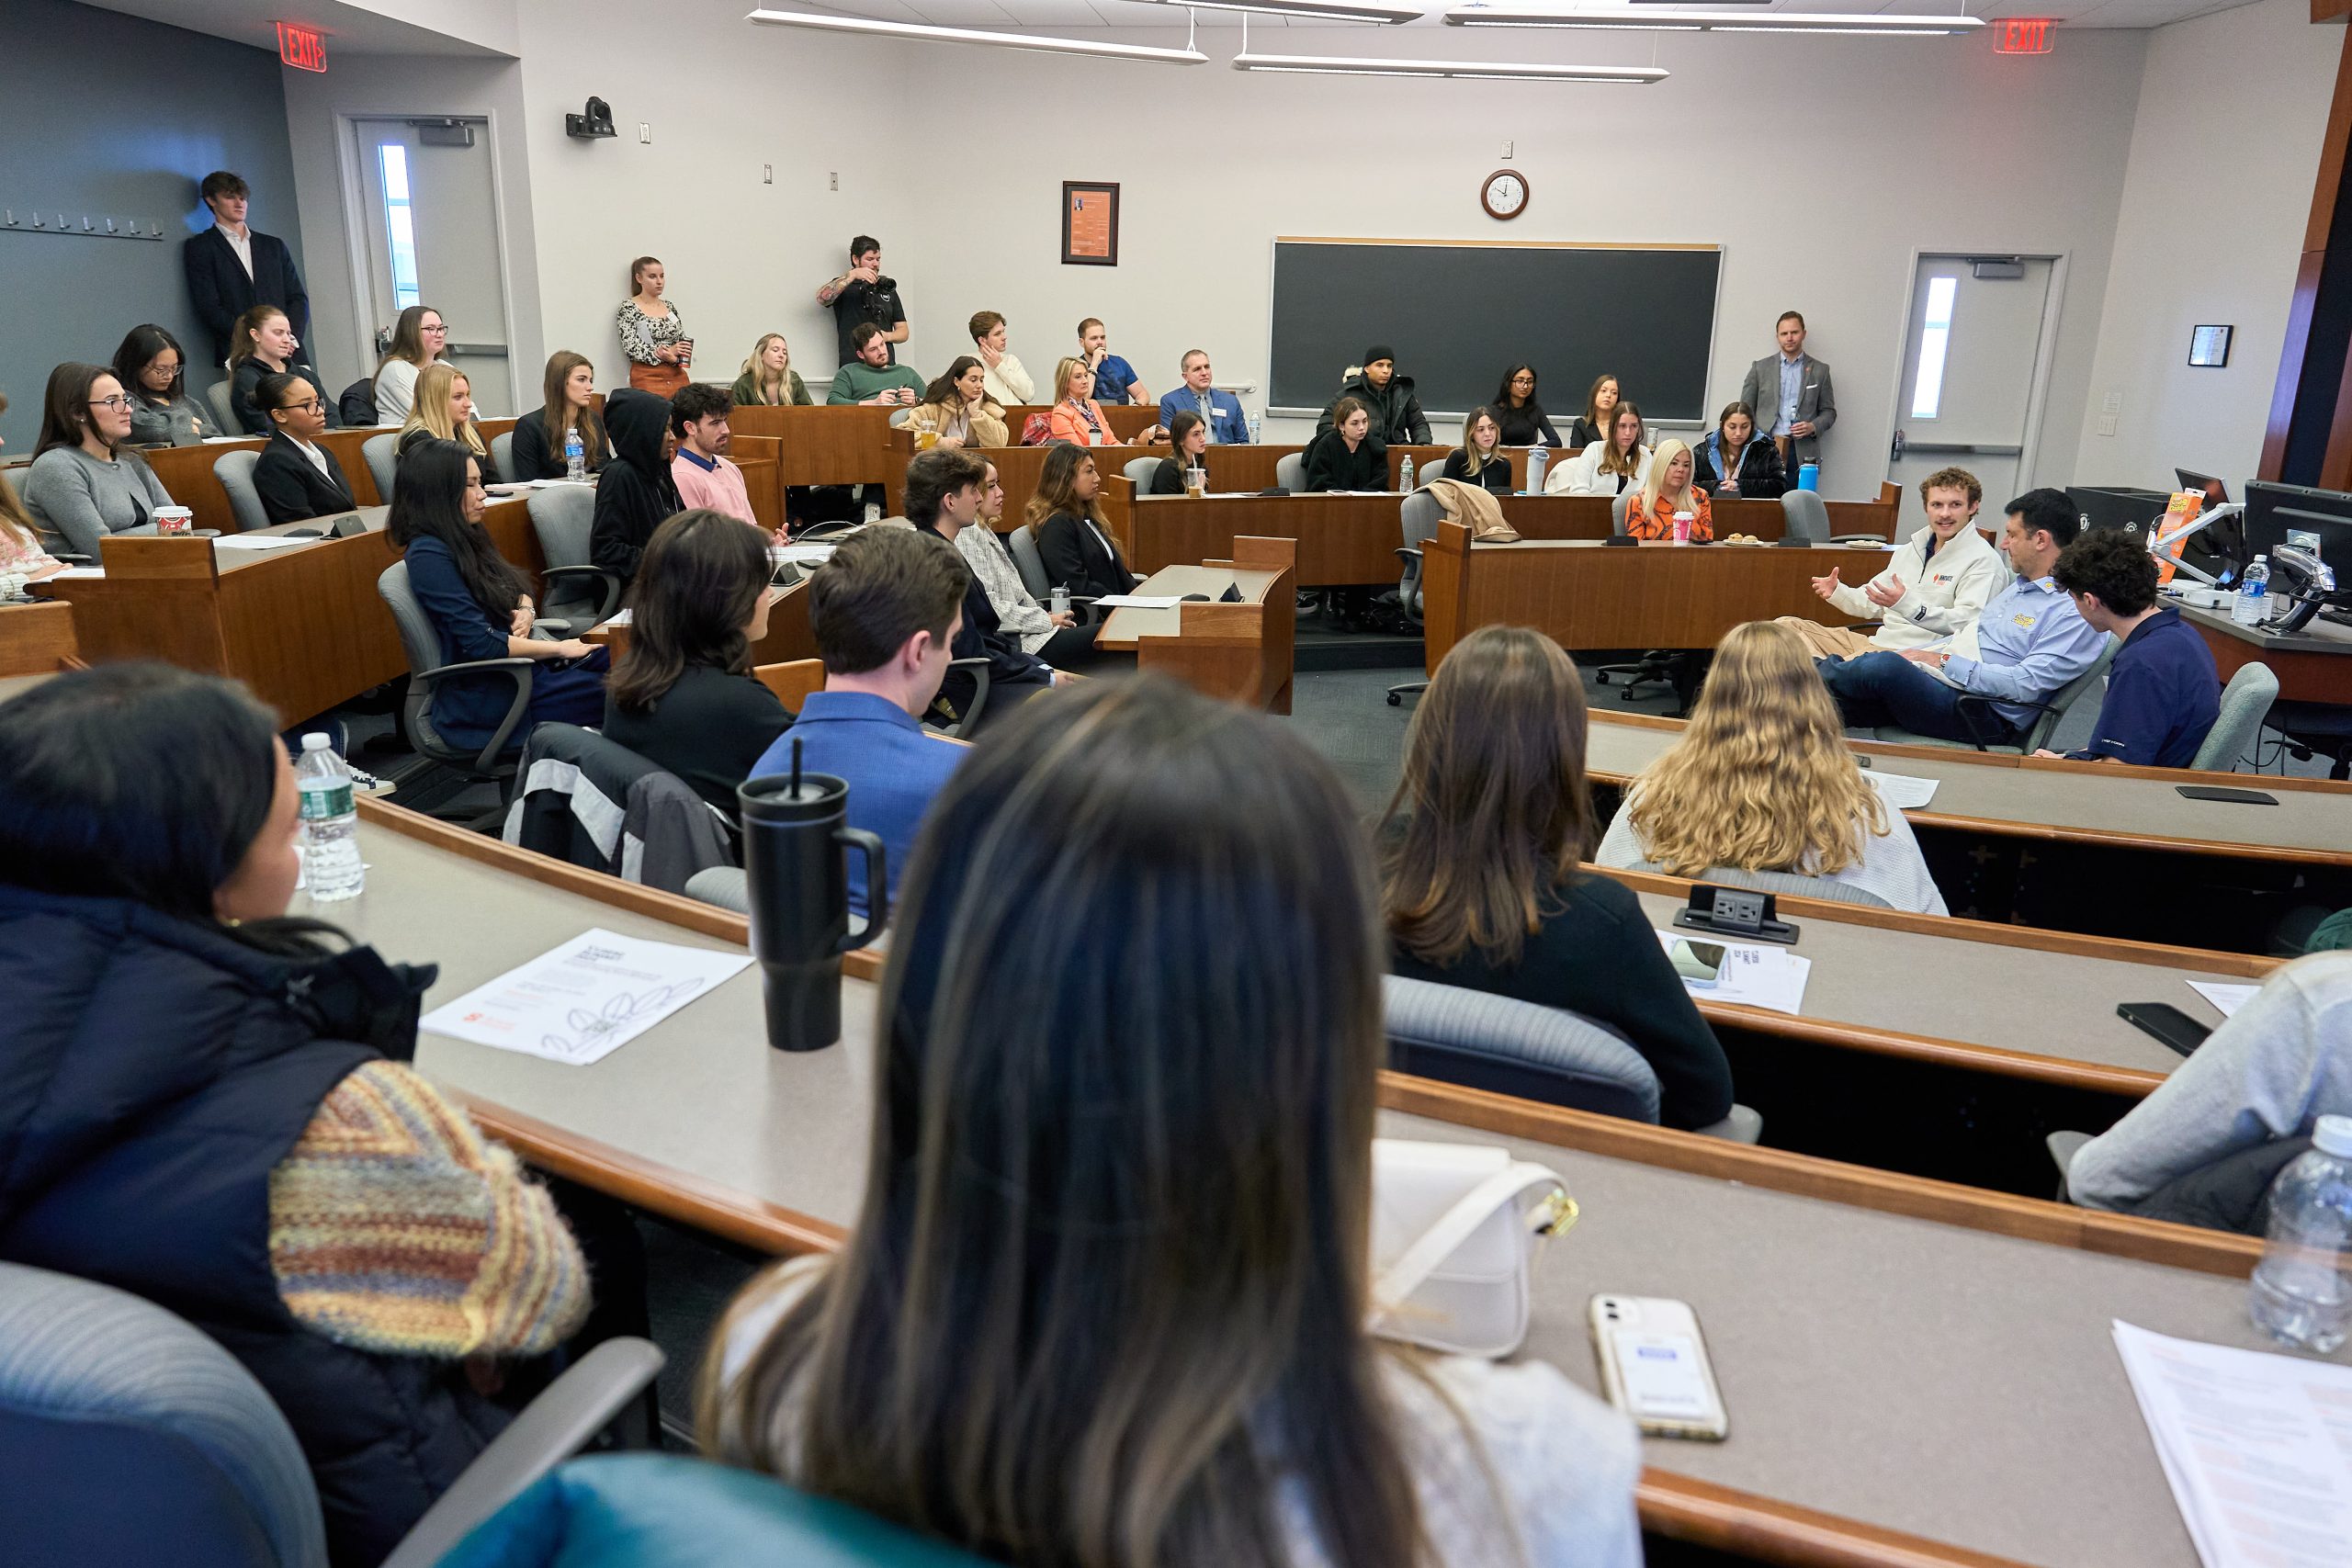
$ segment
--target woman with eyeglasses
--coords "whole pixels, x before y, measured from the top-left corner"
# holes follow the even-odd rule
[[[95,365],[70,363],[57,367],[49,379],[34,459],[25,475],[24,502],[48,546],[98,559],[101,538],[110,534],[154,534],[153,511],[174,502],[144,459],[128,449],[135,400],[110,369]]]
[[[418,304],[405,309],[398,317],[386,355],[376,369],[373,385],[378,423],[398,425],[405,422],[413,405],[418,376],[425,367],[442,359],[448,332],[437,310]]]
[[[317,443],[326,428],[324,401],[311,384],[297,377],[283,374],[266,378],[256,386],[255,398],[273,425],[273,434],[256,462],[252,478],[271,526],[351,511],[356,504],[347,478],[334,455]]]
[[[143,324],[132,329],[119,347],[110,368],[134,401],[130,442],[136,446],[192,445],[222,434],[213,415],[186,393],[184,382],[185,355],[175,337],[160,325]]]

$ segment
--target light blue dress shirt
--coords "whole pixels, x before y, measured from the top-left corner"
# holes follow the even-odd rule
[[[1768,434],[1789,435],[1796,420],[1796,410],[1803,385],[1804,360],[1802,355],[1793,360],[1783,355],[1779,363],[1780,408],[1777,424]]]
[[[2090,667],[2104,646],[2107,635],[2085,622],[2070,597],[2046,577],[2035,581],[2018,577],[1984,606],[1974,626],[1979,656],[1950,655],[1940,673],[1958,689],[1995,699],[1996,709],[2012,725],[2025,725],[2034,716],[2032,710],[2015,704],[2042,702]],[[1947,638],[1933,647],[1948,650],[1956,639]]]

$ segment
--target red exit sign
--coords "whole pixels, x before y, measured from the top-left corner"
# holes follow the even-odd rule
[[[1999,53],[2033,55],[2052,52],[2052,37],[2054,22],[2047,18],[2004,18],[1994,23],[1995,51]]]
[[[288,67],[323,74],[327,69],[324,36],[320,30],[296,24],[280,21],[276,24],[281,60]]]

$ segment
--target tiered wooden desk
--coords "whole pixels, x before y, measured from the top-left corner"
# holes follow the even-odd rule
[[[1159,569],[1134,591],[1138,597],[1204,594],[1209,603],[1182,603],[1167,610],[1124,606],[1112,612],[1096,639],[1098,649],[1136,652],[1139,670],[1164,671],[1211,695],[1282,714],[1291,712],[1295,604],[1293,584],[1295,540],[1237,538],[1234,558]],[[1228,589],[1239,590],[1239,603],[1219,602]]]

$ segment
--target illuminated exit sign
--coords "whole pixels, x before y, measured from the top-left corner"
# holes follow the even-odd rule
[[[2052,52],[2053,20],[2046,18],[2013,18],[1997,19],[1994,24],[1994,51],[2006,54],[2037,55]]]
[[[309,72],[323,73],[327,69],[324,35],[317,29],[282,21],[276,24],[281,60],[287,66]]]

